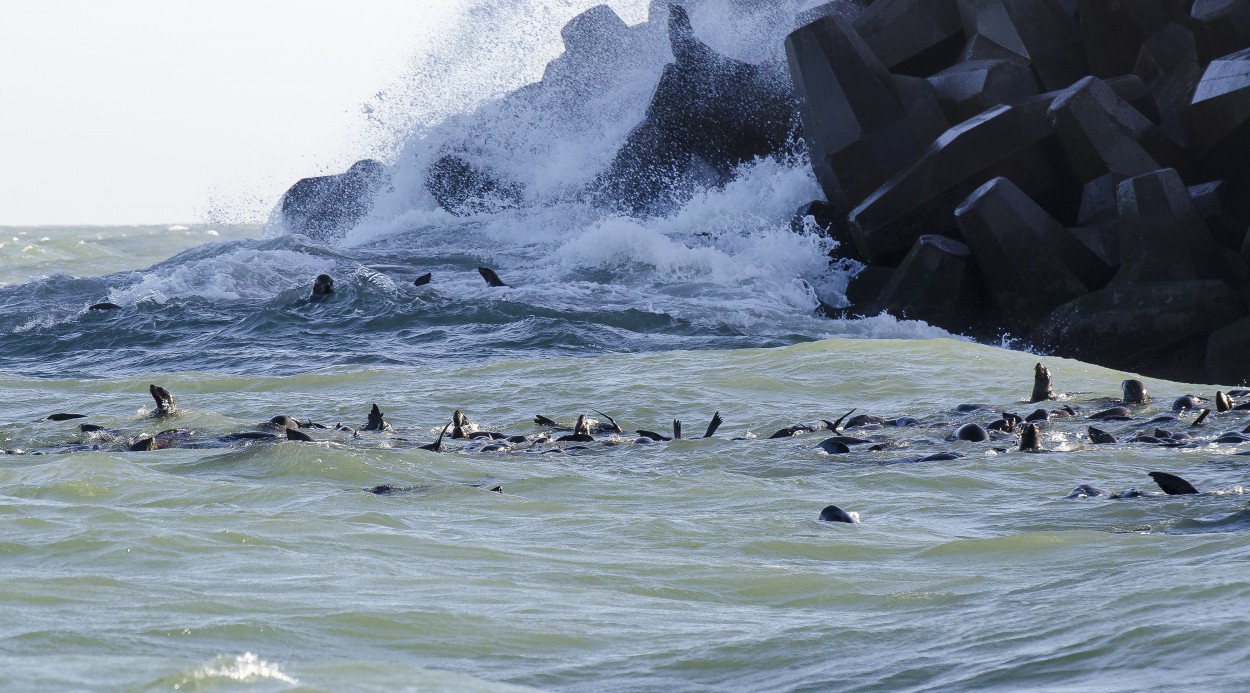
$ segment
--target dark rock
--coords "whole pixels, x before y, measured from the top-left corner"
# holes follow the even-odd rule
[[[1153,34],[1142,44],[1138,59],[1133,70],[1148,86],[1160,114],[1159,126],[1177,142],[1185,142],[1186,135],[1181,118],[1189,103],[1194,87],[1202,75],[1195,39],[1191,31],[1180,24],[1166,24]]]
[[[519,184],[503,181],[482,169],[457,156],[445,155],[436,160],[427,173],[425,186],[441,207],[453,215],[462,216],[513,208],[520,204],[523,190]]]
[[[1058,133],[1071,167],[1078,180],[1084,184],[1110,172],[1116,181],[1146,173],[1166,166],[1175,167],[1181,165],[1181,149],[1143,115],[1122,99],[1107,85],[1095,77],[1085,77],[1058,94],[1047,113]]]
[[[388,181],[383,164],[373,160],[363,160],[356,163],[344,174],[306,178],[297,181],[283,196],[280,207],[282,218],[288,230],[315,238],[323,239],[351,228],[371,210],[375,196]]]
[[[792,32],[786,39],[786,47],[795,94],[799,99],[804,139],[807,143],[816,175],[830,203],[848,209],[859,203],[890,176],[914,160],[928,143],[927,136],[931,128],[925,123],[915,123],[901,103],[898,84],[864,42],[847,23],[835,17],[827,17]]]
[[[896,317],[922,320],[951,329],[965,329],[972,326],[978,316],[980,285],[970,265],[971,257],[967,246],[953,239],[936,235],[921,236],[880,293],[878,305]]]
[[[1027,60],[1043,90],[1055,90],[1065,88],[1088,72],[1078,26],[1071,16],[1054,0],[959,0],[959,7],[966,37],[979,36]]]
[[[924,77],[934,74],[955,62],[964,42],[963,28],[956,0],[876,0],[854,21],[854,28],[885,66],[895,73]]]
[[[1238,181],[1221,180],[1189,187],[1189,192],[1197,213],[1204,221],[1217,241],[1224,247],[1240,251],[1250,223],[1250,180],[1243,179]]]
[[[1086,294],[1090,288],[1100,288],[1110,276],[1110,268],[1100,262],[1094,254],[1007,179],[997,178],[982,186],[956,209],[955,215],[964,239],[972,250],[991,297],[1002,313],[1007,325],[1015,329],[1030,329],[1057,306]]]
[[[1246,315],[1242,297],[1221,281],[1202,281],[1166,282],[1110,287],[1089,294],[1057,308],[1034,333],[1037,345],[1054,350],[1056,354],[1073,357],[1118,369],[1155,375],[1179,381],[1198,382],[1207,380],[1204,358],[1207,352],[1207,338],[1214,330]]]
[[[1161,118],[1157,105],[1145,82],[1138,76],[1132,73],[1102,80],[1122,99],[1127,102],[1140,113],[1145,116],[1153,123],[1158,125]]]
[[[1242,0],[1194,0],[1190,13],[1202,61],[1208,62],[1218,57],[1250,47],[1250,4]]]
[[[1116,285],[1201,279],[1221,279],[1235,287],[1244,283],[1246,269],[1240,258],[1232,259],[1221,250],[1195,208],[1188,190],[1174,169],[1163,169],[1124,181],[1118,188],[1120,228],[1121,268],[1113,280]]]
[[[687,14],[680,6],[672,6],[669,11],[669,37],[675,62],[666,65],[642,123],[632,131],[608,167],[591,186],[598,201],[634,211],[657,210],[689,197],[696,185],[716,185],[728,181],[737,165],[785,150],[798,123],[797,106],[784,76],[767,68],[723,57],[695,37]]]
[[[887,181],[850,213],[851,231],[864,255],[877,262],[899,258],[921,234],[953,232],[955,207],[975,189],[994,177],[1006,177],[1044,206],[1071,207],[1074,216],[1080,190],[1068,191],[1065,166],[1053,139],[1053,128],[1045,114],[1052,97],[1043,94],[1015,105],[997,107],[950,128],[916,162]]]
[[[846,292],[846,299],[853,308],[851,312],[858,315],[875,314],[880,311],[880,307],[877,303],[877,299],[895,274],[896,268],[873,265],[866,265],[850,280]]]
[[[1100,262],[1114,272],[1119,267],[1120,261],[1119,238],[1119,227],[1117,222],[1111,222],[1085,227],[1068,228],[1068,232],[1094,254]]]
[[[1250,383],[1250,360],[1245,357],[1250,351],[1250,318],[1245,318],[1231,323],[1210,334],[1205,362],[1209,378],[1212,382],[1240,384]]]
[[[829,238],[837,242],[838,246],[830,252],[830,257],[857,260],[861,259],[849,231],[846,212],[824,201],[815,201],[801,205],[791,218],[790,225],[792,231],[796,233],[815,233]]]
[[[1037,95],[1038,90],[1035,78],[1024,63],[1006,60],[974,60],[960,63],[929,78],[929,82],[933,85],[939,103],[950,122],[959,123],[995,106]]]
[[[1081,202],[1077,218],[1077,223],[1083,226],[1110,222],[1115,222],[1118,218],[1118,211],[1117,190],[1119,182],[1112,173],[1105,173],[1085,183],[1082,193]]]
[[[1210,63],[1193,93],[1192,101],[1184,114],[1189,143],[1204,173],[1217,177],[1237,177],[1250,173],[1250,163],[1245,154],[1250,148],[1250,48],[1221,58]]]
[[[1107,78],[1132,72],[1142,43],[1169,22],[1183,22],[1186,16],[1184,0],[1078,0],[1080,30],[1091,73],[1096,76]]]

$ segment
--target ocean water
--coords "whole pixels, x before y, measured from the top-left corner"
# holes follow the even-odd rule
[[[1091,422],[1086,416],[1116,404],[1125,372],[969,341],[926,325],[885,316],[847,321],[817,317],[819,303],[840,305],[852,267],[829,263],[830,241],[789,228],[793,209],[821,194],[801,153],[748,163],[727,186],[696,190],[669,211],[636,217],[596,208],[569,194],[595,175],[642,111],[663,62],[663,34],[639,24],[637,47],[585,68],[565,63],[563,86],[450,106],[412,128],[388,167],[394,183],[357,227],[317,239],[290,233],[276,220],[257,226],[0,228],[0,658],[0,690],[549,691],[1245,690],[1250,683],[1247,462],[1250,443],[1221,435],[1246,429],[1250,413],[1171,412],[1173,399],[1190,393],[1213,397],[1218,385],[1145,380],[1154,400],[1124,421]],[[528,183],[522,206],[462,218],[439,210],[419,183],[433,158],[450,147]],[[744,59],[772,60],[801,2],[761,8],[710,1],[691,4],[692,22],[711,45]],[[553,32],[586,4],[517,2],[486,3],[474,26],[501,40]],[[1043,452],[1019,452],[1015,433],[978,444],[951,440],[958,425],[1069,405],[1079,415],[1043,423]],[[591,444],[541,442],[537,414],[570,426],[580,415],[619,422],[625,434],[599,434]],[[486,440],[444,440],[442,452],[426,450],[459,409],[481,430],[528,436],[525,442],[494,450]],[[821,451],[830,423],[852,410],[914,425],[875,424],[841,432],[866,439],[841,455]],[[280,414],[320,423],[308,441],[232,439]],[[600,104],[569,110],[578,83],[617,74]],[[1037,361],[1054,372],[1057,402],[1027,404]],[[1201,494],[1160,496],[1149,471],[1183,475]],[[1078,484],[1157,494],[1123,499],[1069,497]],[[451,102],[473,65],[456,64],[436,90]],[[153,383],[176,397],[176,416],[154,418]],[[819,521],[829,503],[860,514],[858,525]],[[636,429],[670,433],[673,419],[683,421],[684,439],[642,442]],[[336,280],[332,297],[310,300],[312,278],[326,272]],[[394,430],[360,431],[375,403]],[[1123,442],[1094,446],[1086,433],[1092,422]],[[476,269],[494,267],[509,287],[488,288]],[[1163,429],[1177,445],[1128,441]],[[147,453],[128,449],[150,435],[167,445]],[[816,430],[774,440],[772,433],[799,423]],[[701,437],[714,412],[725,420],[712,437]],[[435,50],[417,74],[446,66]]]

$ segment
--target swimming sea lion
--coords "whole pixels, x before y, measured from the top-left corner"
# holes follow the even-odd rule
[[[334,280],[327,274],[321,274],[316,277],[313,285],[310,298],[315,299],[323,299],[334,292]]]
[[[467,433],[466,429],[471,425],[465,415],[460,410],[454,410],[452,417],[452,439],[463,439],[467,438]]]
[[[1048,369],[1039,362],[1035,366],[1033,390],[1029,402],[1034,403],[1046,400],[1057,399],[1052,387],[1052,376]]]
[[[490,287],[506,287],[509,286],[502,281],[493,269],[479,266],[478,269],[479,273]]]
[[[101,431],[105,430],[104,426],[93,424],[84,423],[79,426],[81,432],[87,433]]]
[[[957,440],[973,442],[984,442],[989,440],[989,433],[985,428],[975,423],[969,423],[960,427],[955,433],[955,437]]]
[[[158,449],[158,445],[156,441],[153,437],[149,436],[140,439],[129,447],[129,451],[153,451]]]
[[[1087,418],[1099,420],[1127,420],[1131,418],[1131,412],[1125,407],[1114,407],[1092,414]]]
[[[1217,411],[1221,413],[1229,411],[1234,407],[1230,397],[1222,391],[1217,391],[1215,398],[1217,407]]]
[[[1022,429],[1019,451],[1036,452],[1042,451],[1040,430],[1036,423],[1029,423]]]
[[[88,310],[106,311],[122,309],[122,306],[108,302],[104,302],[90,305]]]
[[[598,414],[606,419],[608,423],[600,422],[596,422],[593,428],[593,433],[625,433],[619,425],[612,417],[595,410]]]
[[[432,273],[427,273],[416,278],[413,282],[414,286],[422,286],[430,283],[432,277]]]
[[[852,414],[857,410],[853,408],[834,422],[822,419],[822,423],[830,430],[837,434],[839,425]]]
[[[1092,443],[1097,444],[1113,444],[1118,442],[1114,436],[1102,430],[1092,426],[1088,427],[1088,434]]]
[[[1177,412],[1189,409],[1194,409],[1201,406],[1202,401],[1199,397],[1192,395],[1188,395],[1177,398],[1172,405],[1172,411]]]
[[[1013,413],[1001,412],[1001,419],[991,423],[986,428],[990,430],[1005,432],[1013,431],[1024,420],[1018,415]]]
[[[835,438],[831,438],[823,441],[816,446],[819,449],[830,455],[837,454],[845,454],[851,452],[848,445]]]
[[[52,421],[62,421],[82,418],[86,418],[88,415],[73,413],[57,413],[45,417],[45,420]]]
[[[572,434],[562,436],[556,439],[556,442],[591,442],[594,440],[590,433],[589,425],[587,424],[585,415],[579,415]]]
[[[860,523],[860,517],[858,512],[848,512],[835,505],[830,505],[821,510],[819,519],[822,521],[832,522],[855,523]]]
[[[1142,404],[1149,403],[1150,399],[1147,389],[1142,381],[1134,379],[1127,379],[1122,382],[1122,391],[1124,401],[1129,404]]]
[[[1044,409],[1039,408],[1025,417],[1025,422],[1048,421],[1050,418],[1050,412]]]
[[[153,415],[157,417],[165,417],[173,415],[176,411],[176,407],[172,395],[165,389],[154,384],[150,384],[149,391],[156,404],[156,409]]]

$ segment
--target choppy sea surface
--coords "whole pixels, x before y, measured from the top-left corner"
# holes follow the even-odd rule
[[[23,249],[7,257],[0,297],[0,449],[0,497],[0,687],[9,690],[856,690],[1244,690],[1248,684],[1250,514],[1244,494],[1249,445],[1210,440],[1250,423],[1246,412],[1215,414],[1195,430],[1192,413],[1149,424],[1187,392],[1212,396],[1215,388],[1146,380],[1156,402],[1125,421],[1100,424],[1123,439],[1145,426],[1197,434],[1194,447],[1088,443],[1084,421],[1047,423],[1041,453],[1018,453],[1013,436],[985,443],[952,442],[948,436],[963,421],[991,422],[1003,411],[1027,412],[1035,355],[969,343],[906,322],[767,317],[743,290],[736,316],[706,316],[641,281],[588,276],[576,281],[516,262],[496,263],[515,287],[489,291],[474,270],[482,255],[457,256],[444,239],[474,232],[468,225],[423,242],[343,248],[249,229],[4,229]],[[584,446],[550,443],[485,452],[483,441],[447,441],[443,452],[424,451],[457,408],[484,430],[537,435],[536,413],[567,423],[600,410],[629,431]],[[375,402],[396,430],[380,433],[307,429],[316,442],[245,441],[131,453],[129,442],[174,427],[193,444],[248,430],[278,414],[359,428]],[[851,409],[884,417],[915,416],[918,425],[847,430],[886,447],[830,456],[815,448],[829,430],[770,441],[780,427],[835,419]],[[1073,361],[1044,358],[1064,404],[1087,414],[1112,404],[1124,374]],[[1076,484],[1156,490],[1146,473],[1179,473],[1204,492],[1196,496],[1068,499]],[[323,303],[307,301],[310,276],[322,270],[336,275],[340,292]],[[169,388],[180,409],[173,419],[153,419],[148,385]],[[634,429],[668,432],[672,418],[683,419],[687,440],[636,443]],[[832,503],[861,514],[860,525],[820,522],[820,509]],[[620,291],[653,292],[651,310],[612,303]],[[698,439],[717,410],[726,421],[711,439]],[[418,270],[436,273],[426,288],[408,284]],[[960,453],[958,460],[916,461],[941,450]],[[45,421],[60,412],[86,414],[85,420]],[[718,291],[737,290],[705,280],[697,294]],[[86,310],[101,300],[123,305],[118,311]],[[601,301],[560,301],[599,292]],[[82,434],[83,421],[106,431]]]

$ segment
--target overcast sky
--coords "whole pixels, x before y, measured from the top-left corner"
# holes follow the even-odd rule
[[[337,171],[372,151],[379,141],[362,112],[366,102],[404,76],[409,60],[455,13],[458,0],[384,0],[325,2],[314,0],[3,0],[0,4],[0,225],[161,223],[263,219],[281,192],[299,177]]]

